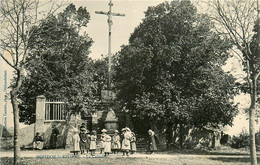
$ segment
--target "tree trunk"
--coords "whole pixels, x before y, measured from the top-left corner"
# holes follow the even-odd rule
[[[19,132],[19,111],[18,107],[17,94],[21,86],[23,79],[23,67],[20,67],[22,68],[16,70],[16,74],[17,76],[15,84],[10,93],[11,97],[11,101],[13,110],[14,124],[14,165],[18,165],[20,162],[20,146],[19,137],[20,139]]]
[[[167,143],[167,148],[169,149],[172,143],[173,135],[173,123],[171,120],[169,123],[168,121],[166,133]]]
[[[184,128],[183,123],[184,122],[180,121],[180,140],[179,138],[180,142],[180,146],[182,150],[183,147],[184,137]]]
[[[176,122],[175,124],[174,122],[173,128],[172,135],[173,133],[172,142],[175,146],[176,144],[176,140],[179,136],[179,132],[177,130],[178,126],[178,122]]]
[[[13,109],[14,126],[14,165],[15,165],[19,164],[20,160],[20,150],[19,133],[19,112],[18,107],[16,94],[15,90],[13,90],[10,92],[11,96],[11,101]]]
[[[251,165],[257,165],[256,149],[255,140],[255,113],[256,97],[256,91],[257,87],[256,78],[254,78],[256,77],[252,78],[252,84],[250,94],[251,99],[251,103],[249,111],[249,122],[250,138],[250,151]]]

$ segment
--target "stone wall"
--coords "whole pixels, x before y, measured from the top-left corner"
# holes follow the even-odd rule
[[[32,144],[34,136],[34,124],[32,124],[20,129],[19,130],[19,138],[20,146],[23,148],[27,148],[31,146],[32,146]],[[1,149],[12,149],[13,147],[13,127],[6,130],[7,131],[9,132],[8,136],[5,136],[1,137],[0,144]]]
[[[59,135],[57,137],[57,142],[56,147],[59,148],[64,148],[66,144],[66,139],[68,131],[68,126],[69,128],[68,122],[65,120],[55,120],[49,121],[51,120],[46,121],[45,118],[45,110],[46,100],[45,96],[41,95],[36,98],[36,119],[34,131],[34,136],[38,131],[43,138],[44,142],[44,148],[49,148],[50,146],[50,139],[53,127],[55,125],[59,131]]]
[[[21,147],[32,146],[32,144],[34,136],[34,132],[35,124],[30,124],[32,125],[29,125],[26,127],[19,130],[20,142]]]
[[[57,127],[60,133],[57,138],[58,138],[57,143],[57,147],[60,148],[64,148],[66,135],[66,123],[64,122],[58,122],[60,123],[55,122],[49,123],[51,122],[47,123],[46,123],[40,127],[39,127],[38,131],[43,138],[44,142],[44,148],[49,148],[50,137],[52,129],[52,125],[55,124]],[[34,132],[35,128],[35,124],[31,124],[19,130],[19,139],[21,148],[32,148],[32,145],[35,134]],[[6,137],[8,138],[3,137],[0,144],[2,149],[11,149],[13,146],[13,136],[9,137]],[[8,130],[11,132],[13,132],[13,130]]]
[[[38,132],[42,135],[44,142],[44,148],[49,148],[50,146],[50,139],[53,127],[51,126],[55,125],[59,131],[59,135],[57,136],[57,140],[56,147],[59,148],[64,148],[66,143],[67,131],[67,126],[66,122],[45,122],[44,125],[43,125],[38,129],[42,130]]]

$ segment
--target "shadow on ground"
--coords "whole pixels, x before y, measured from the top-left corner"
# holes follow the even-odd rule
[[[249,153],[244,152],[240,153],[242,152],[225,152],[217,151],[201,150],[198,149],[198,150],[193,149],[189,150],[187,149],[179,150],[175,149],[177,150],[165,151],[160,151],[156,153],[163,154],[182,154],[186,155],[184,154],[191,155],[238,155],[249,156]],[[260,157],[260,154],[258,154],[259,155]],[[144,151],[143,153],[145,153]]]
[[[236,155],[243,156],[249,156],[250,154],[250,153],[249,149],[234,149],[230,147],[226,146],[224,146],[220,148],[215,150],[211,149],[177,149],[163,150],[158,152],[158,153],[163,154],[176,154],[199,155],[215,155],[232,156]],[[258,156],[260,156],[260,152],[258,150],[257,155]]]
[[[240,157],[242,158],[238,157],[228,157],[230,158],[226,157],[219,157],[217,158],[210,158],[211,160],[220,161],[224,163],[238,163],[236,162],[245,163],[250,163],[250,158],[248,158]],[[257,161],[260,162],[260,158],[257,158]]]

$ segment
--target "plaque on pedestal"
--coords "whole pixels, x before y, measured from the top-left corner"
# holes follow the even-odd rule
[[[101,93],[101,98],[102,102],[106,102],[113,101],[115,100],[116,96],[114,92],[110,90],[102,90]]]

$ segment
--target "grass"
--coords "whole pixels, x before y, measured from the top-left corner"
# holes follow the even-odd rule
[[[78,165],[84,164],[93,165],[97,165],[101,164],[108,165],[122,165],[127,164],[127,165],[131,164],[136,165],[162,165],[166,164],[183,165],[219,165],[223,164],[228,165],[234,165],[232,164],[241,165],[250,164],[250,159],[248,158],[234,157],[187,157],[183,156],[179,157],[179,156],[167,158],[154,158],[150,156],[144,157],[133,157],[129,156],[131,157],[125,157],[91,158],[21,158],[21,165],[36,165],[34,164],[41,165],[69,165],[73,164]],[[0,164],[3,165],[7,165],[12,164],[13,159],[11,158],[1,158],[0,161],[1,160]]]
[[[159,152],[153,156],[154,155],[140,154],[136,154],[136,156],[123,157],[120,155],[111,155],[108,157],[83,157],[79,158],[72,155],[67,155],[63,158],[37,158],[35,157],[21,158],[21,165],[35,165],[33,164],[42,165],[64,165],[79,164],[97,165],[101,164],[106,165],[114,164],[125,165],[123,164],[146,165],[162,165],[166,164],[183,165],[223,165],[221,164],[230,165],[234,165],[232,164],[241,165],[250,164],[249,151],[248,149],[234,149],[224,146],[217,150],[180,150],[174,149],[170,151]],[[65,153],[60,150],[50,150],[47,152],[43,150],[41,151],[37,151],[37,154],[47,154],[54,155],[58,153]],[[7,165],[12,164],[13,158],[2,157],[0,160],[0,165]],[[23,151],[26,152],[35,152],[33,151]],[[257,161],[260,162],[260,157]],[[260,153],[258,152],[259,157]]]

